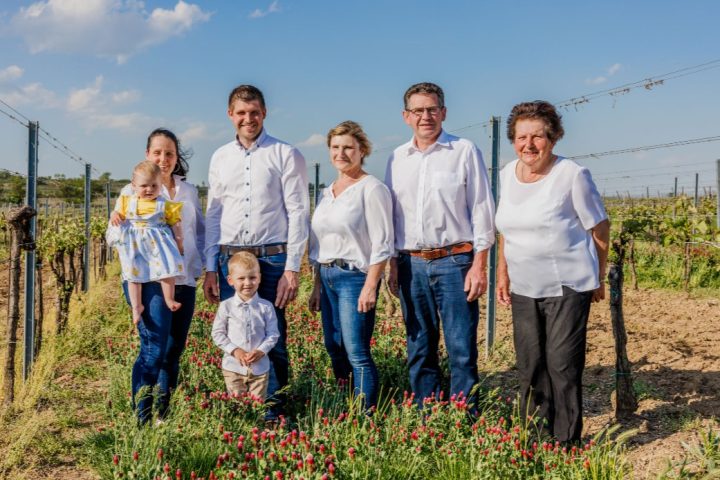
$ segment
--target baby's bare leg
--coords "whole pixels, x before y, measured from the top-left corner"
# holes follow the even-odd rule
[[[166,304],[171,311],[177,311],[181,307],[181,303],[174,301],[175,285],[175,281],[174,276],[170,278],[162,279],[160,282],[163,294],[164,299]]]
[[[130,301],[132,312],[133,321],[134,325],[138,325],[142,314],[144,310],[144,307],[142,303],[142,284],[138,282],[128,282],[128,294]]]

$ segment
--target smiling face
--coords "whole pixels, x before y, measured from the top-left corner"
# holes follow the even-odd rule
[[[176,166],[178,159],[178,155],[177,148],[173,140],[166,136],[162,135],[155,135],[150,141],[150,145],[146,152],[146,159],[156,164],[160,169],[162,177],[169,179]]]
[[[442,129],[442,123],[446,117],[446,108],[442,106],[438,96],[434,93],[430,94],[422,93],[415,93],[409,97],[406,108],[403,112],[404,121],[412,128],[418,148],[423,149],[436,141],[440,134]]]
[[[150,200],[156,199],[160,193],[160,186],[161,184],[159,175],[150,175],[143,172],[135,172],[133,176],[131,184],[134,191],[138,198]]]
[[[244,301],[249,301],[258,290],[261,275],[258,267],[249,268],[243,265],[234,265],[230,270],[227,278],[228,284],[234,288],[238,296]]]
[[[533,172],[539,172],[544,170],[550,163],[554,157],[553,150],[555,143],[550,141],[547,135],[546,126],[544,121],[537,119],[519,119],[515,125],[515,136],[513,142],[514,149],[520,161],[525,165]]]
[[[359,142],[351,135],[339,135],[331,137],[329,149],[331,162],[338,172],[349,175],[356,173],[362,169],[362,163],[365,152],[363,152]]]
[[[238,138],[243,145],[247,147],[251,145],[260,134],[262,130],[264,120],[266,116],[266,111],[259,100],[244,101],[241,99],[235,99],[228,110],[228,116],[235,127]]]

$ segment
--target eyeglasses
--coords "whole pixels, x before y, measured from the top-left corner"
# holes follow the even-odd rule
[[[417,117],[422,117],[426,111],[430,116],[434,117],[438,115],[441,111],[443,107],[437,106],[430,106],[432,107],[418,108],[410,109],[406,109],[406,111],[412,114]]]

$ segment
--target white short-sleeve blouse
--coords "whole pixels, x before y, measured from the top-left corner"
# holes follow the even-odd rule
[[[519,181],[516,174],[518,159],[505,166],[500,174],[500,199],[496,217],[496,226],[504,238],[504,252],[513,293],[533,298],[562,296],[562,287],[566,286],[578,292],[590,291],[599,287],[599,268],[597,254],[590,230],[607,217],[602,201],[588,169],[559,156],[549,174],[537,182],[525,183]]]
[[[394,241],[392,207],[392,199],[388,188],[378,179],[369,174],[350,186],[337,197],[333,196],[332,185],[325,189],[312,217],[309,245],[309,257],[312,263],[326,263],[336,260],[344,260],[357,269],[367,273],[369,266],[389,259],[394,254]]]

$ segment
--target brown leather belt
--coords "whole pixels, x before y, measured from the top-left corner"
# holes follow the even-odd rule
[[[277,244],[279,245],[247,246],[220,245],[220,254],[231,256],[240,252],[249,252],[258,257],[264,257],[287,252],[287,244]]]
[[[433,260],[455,254],[468,253],[473,251],[473,246],[471,242],[463,242],[447,246],[432,249],[410,250],[402,251],[402,253],[406,253],[412,256],[421,258],[427,260]]]

